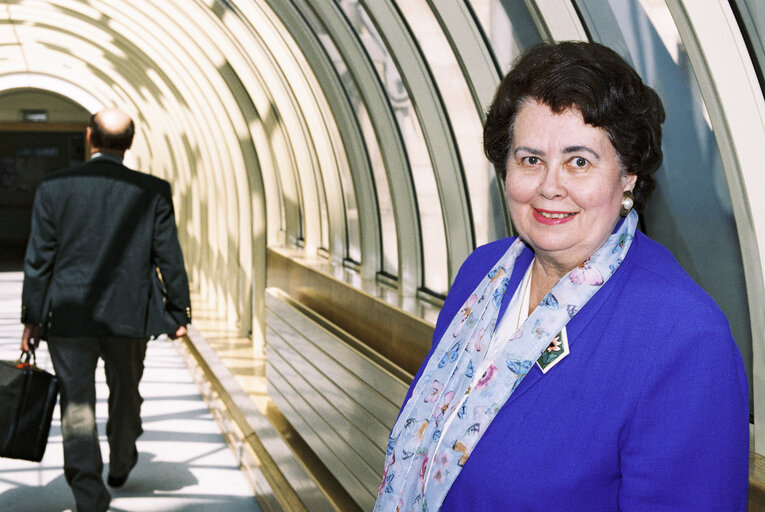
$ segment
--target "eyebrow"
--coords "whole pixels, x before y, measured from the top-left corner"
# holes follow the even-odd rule
[[[523,151],[530,153],[537,156],[541,156],[544,154],[542,151],[538,150],[528,147],[524,146],[519,146],[521,147],[517,147],[513,152],[513,155],[516,156],[518,152]]]
[[[563,149],[563,153],[565,154],[581,152],[587,152],[593,155],[598,159],[602,158],[597,152],[587,146],[579,145],[574,146],[570,146]],[[513,151],[513,155],[517,156],[518,152],[524,151],[536,156],[543,156],[544,152],[540,150],[525,146],[519,146]]]
[[[583,152],[588,152],[593,155],[598,159],[602,158],[597,152],[590,148],[586,146],[577,145],[575,146],[571,146],[564,148],[563,153],[575,153],[585,151]]]

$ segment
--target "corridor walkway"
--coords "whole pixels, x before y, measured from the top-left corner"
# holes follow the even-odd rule
[[[222,512],[260,512],[252,488],[238,467],[235,456],[226,444],[183,359],[179,345],[166,339],[159,339],[149,343],[141,392],[145,400],[142,411],[144,433],[138,441],[139,460],[123,489],[111,490],[113,497],[111,510],[117,512],[209,511]],[[45,455],[41,463],[0,458],[0,512],[60,512],[74,509],[74,501],[64,478],[59,411],[57,406]],[[0,359],[15,360],[19,355],[18,347],[22,328],[19,319],[22,274],[18,272],[0,272]],[[108,462],[108,446],[105,439],[106,405],[107,390],[102,369],[98,373],[97,418],[104,460]],[[38,366],[53,371],[44,342],[38,351]]]

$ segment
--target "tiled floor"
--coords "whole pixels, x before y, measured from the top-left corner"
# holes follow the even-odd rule
[[[260,511],[251,487],[240,471],[233,453],[226,445],[214,420],[191,377],[175,344],[167,340],[150,341],[141,391],[145,399],[142,416],[145,433],[138,441],[139,461],[123,489],[113,491],[112,510],[120,512],[201,511],[229,512]],[[59,512],[74,509],[74,501],[63,476],[60,426],[57,407],[45,456],[40,463],[0,458],[0,512]],[[17,359],[21,329],[18,319],[22,276],[20,272],[0,272],[0,359]],[[99,373],[97,415],[104,459],[108,462],[108,447],[105,441],[106,401],[107,391],[101,370]],[[44,343],[38,351],[38,367],[52,368]]]

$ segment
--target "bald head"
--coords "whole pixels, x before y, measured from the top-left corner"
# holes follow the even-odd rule
[[[89,128],[89,140],[92,150],[97,151],[122,154],[131,147],[135,129],[132,119],[124,112],[116,108],[107,108],[91,116]]]

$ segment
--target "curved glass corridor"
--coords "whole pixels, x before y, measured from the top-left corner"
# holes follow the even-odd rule
[[[395,378],[407,383],[427,352],[435,318],[463,260],[477,246],[513,234],[501,181],[482,154],[482,123],[498,82],[518,54],[535,43],[551,40],[594,40],[610,47],[625,57],[660,95],[668,112],[664,130],[664,160],[641,229],[670,249],[683,266],[724,310],[745,361],[749,379],[753,453],[765,457],[765,202],[758,200],[765,188],[765,18],[760,0],[440,0],[9,0],[0,4],[0,242],[5,257],[18,258],[25,244],[35,187],[46,173],[85,157],[84,130],[90,114],[106,106],[120,106],[136,120],[137,134],[127,164],[171,181],[179,230],[197,311],[204,311],[209,332],[198,326],[202,337],[234,339],[256,355],[270,387],[262,411],[272,407],[339,480],[357,478],[337,491],[362,508],[369,508],[370,493],[371,469],[344,467],[341,447],[311,445],[313,417],[300,416],[301,407],[311,405],[290,374],[344,372],[350,356],[321,364],[291,358],[314,347],[280,345],[272,340],[291,340],[288,327],[302,318],[320,359],[323,346],[310,333],[325,332]],[[345,418],[381,432],[378,416]]]

